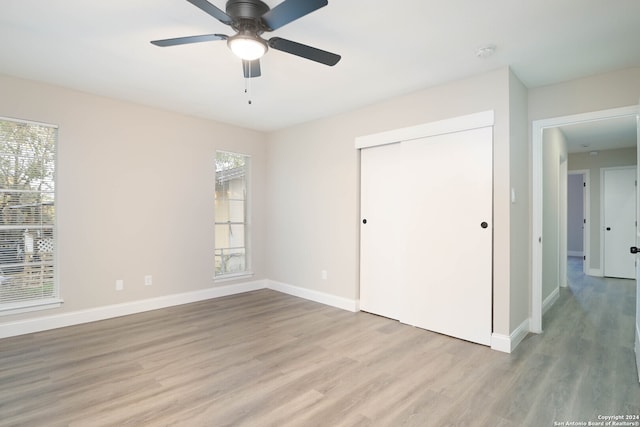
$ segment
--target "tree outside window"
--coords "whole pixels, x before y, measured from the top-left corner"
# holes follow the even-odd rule
[[[54,281],[55,175],[55,160],[57,131],[55,127],[0,118],[0,308],[5,304],[57,297],[57,291]]]
[[[247,247],[248,236],[247,215],[247,203],[249,157],[242,154],[226,152],[218,152],[216,158],[215,211],[215,273],[216,277],[243,273],[249,270]]]

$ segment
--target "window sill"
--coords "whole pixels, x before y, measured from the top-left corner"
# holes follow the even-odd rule
[[[29,312],[51,309],[58,308],[63,305],[63,300],[59,298],[52,299],[38,301],[14,303],[10,304],[5,304],[0,307],[0,316],[5,316]]]
[[[254,273],[250,271],[244,271],[246,272],[228,274],[217,276],[214,277],[214,283],[221,283],[235,280],[253,277]]]

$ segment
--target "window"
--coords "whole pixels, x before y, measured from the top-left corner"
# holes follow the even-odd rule
[[[242,154],[223,152],[217,152],[216,158],[215,189],[215,276],[220,277],[247,274],[250,268],[248,248],[248,177],[250,157]]]
[[[55,269],[56,242],[55,237],[55,160],[57,140],[57,127],[50,125],[0,118],[0,312],[9,313],[50,306],[58,306],[60,301]]]

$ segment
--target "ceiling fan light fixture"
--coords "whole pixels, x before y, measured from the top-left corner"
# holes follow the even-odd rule
[[[251,61],[261,58],[266,53],[268,48],[266,42],[253,34],[240,32],[227,40],[228,47],[235,55],[244,60]]]

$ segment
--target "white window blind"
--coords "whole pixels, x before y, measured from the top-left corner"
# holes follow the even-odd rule
[[[248,235],[247,213],[248,209],[248,193],[249,157],[243,154],[224,152],[217,152],[216,159],[215,212],[215,276],[220,277],[244,274],[249,271]]]
[[[55,174],[57,138],[57,126],[0,118],[0,312],[4,312],[49,305],[60,301],[55,268],[56,247],[55,226]]]

